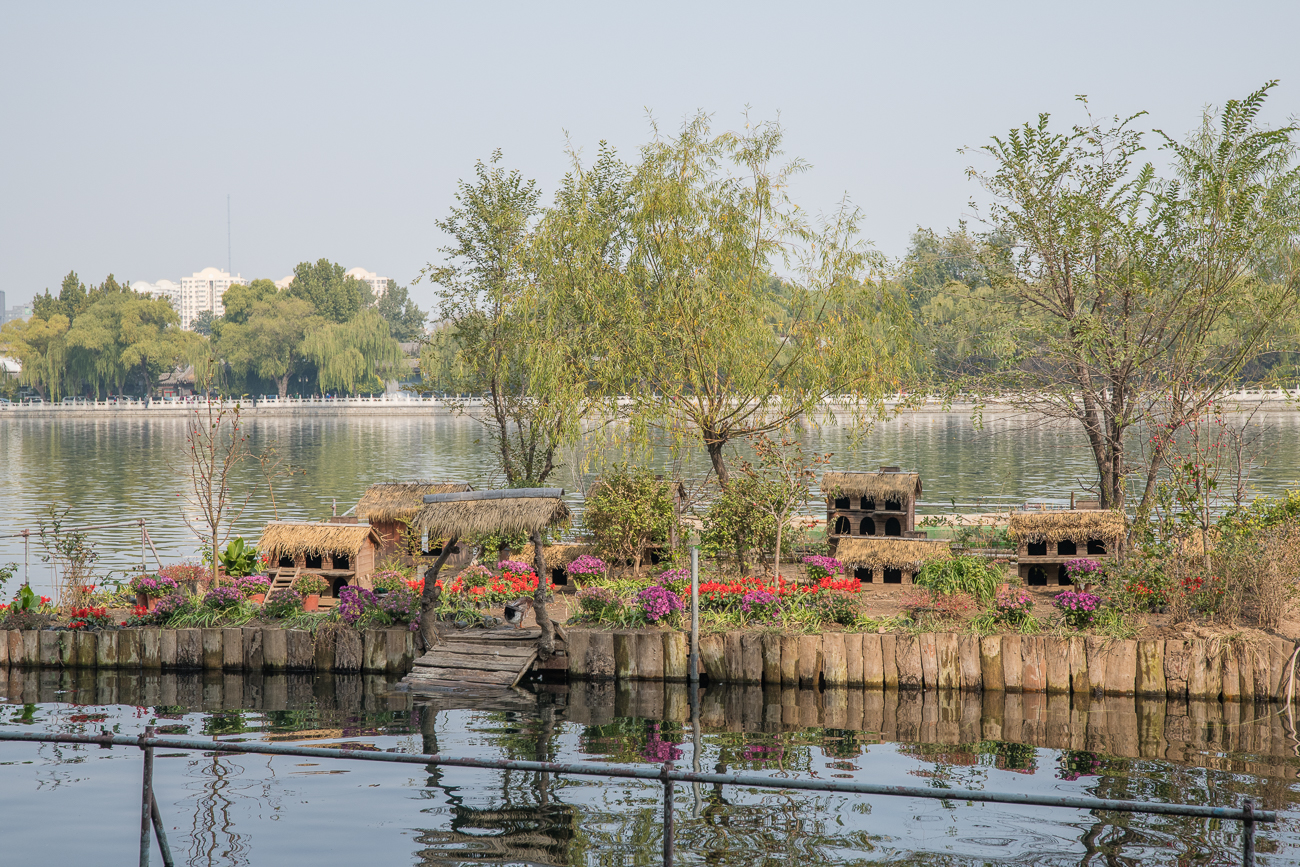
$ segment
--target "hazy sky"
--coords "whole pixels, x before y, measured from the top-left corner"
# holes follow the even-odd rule
[[[565,168],[565,133],[590,156],[604,138],[629,157],[649,136],[648,111],[668,130],[699,108],[712,112],[718,129],[740,127],[746,105],[755,119],[782,118],[790,152],[813,163],[795,190],[805,208],[828,210],[845,192],[866,211],[865,232],[888,256],[902,256],[914,226],[953,226],[977,191],[963,173],[974,157],[956,152],[1048,110],[1065,122],[1080,119],[1074,95],[1087,93],[1097,115],[1150,110],[1151,125],[1182,134],[1196,124],[1200,110],[1280,78],[1267,117],[1280,124],[1300,107],[1300,3],[757,3],[741,3],[220,3],[8,3],[0,17],[0,284],[11,304],[57,284],[71,268],[86,281],[176,279],[209,265],[227,265],[226,196],[232,197],[234,269],[247,277],[284,277],[297,262],[325,257],[410,282],[443,242],[432,223],[447,212],[458,179],[495,148],[549,193]]]

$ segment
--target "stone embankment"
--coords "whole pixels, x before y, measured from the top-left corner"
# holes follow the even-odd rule
[[[1061,638],[1053,636],[926,634],[921,635],[834,633],[818,635],[794,635],[748,631],[700,636],[701,677],[712,683],[779,685],[789,687],[985,690],[1018,693],[1130,695],[1213,700],[1285,700],[1295,643],[1278,638],[1252,643],[1211,640],[1109,640],[1093,636]],[[688,673],[688,637],[684,633],[650,630],[608,632],[568,629],[567,670],[572,680],[685,681]]]
[[[92,632],[46,630],[0,631],[0,666],[52,668],[239,671],[246,672],[276,672],[299,671],[404,674],[410,669],[415,657],[413,634],[403,629],[354,631],[344,630],[315,634],[305,630],[248,627],[240,628],[178,629],[143,628]]]

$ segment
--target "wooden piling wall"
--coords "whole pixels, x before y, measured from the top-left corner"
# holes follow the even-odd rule
[[[183,629],[138,628],[95,632],[45,630],[0,632],[0,643],[6,650],[0,657],[0,668],[62,668],[183,671],[240,671],[247,672],[338,671],[401,675],[409,671],[416,656],[413,632],[403,629],[368,630],[359,635],[346,629],[317,636],[305,630],[247,627],[241,628]]]
[[[1250,701],[1285,700],[1287,665],[1296,643],[1279,638],[1249,644],[1202,640],[1109,640],[1094,636],[1059,638],[1054,636],[925,634],[918,635],[833,633],[804,635],[739,631],[700,636],[702,682],[811,688],[872,687],[1004,692],[1014,694],[1072,694],[1161,696],[1201,700]],[[566,666],[570,680],[613,678],[617,681],[681,681],[687,676],[683,633],[657,630],[607,632],[569,628],[570,644],[579,655],[598,641],[613,645],[617,665],[592,665],[590,660],[571,659]]]

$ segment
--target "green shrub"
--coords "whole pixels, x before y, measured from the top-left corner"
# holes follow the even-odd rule
[[[303,611],[303,604],[300,595],[292,589],[281,588],[268,594],[263,606],[263,612],[266,616],[277,619],[281,619],[293,616]]]
[[[649,469],[629,466],[625,463],[610,467],[587,494],[584,510],[584,525],[595,541],[597,550],[602,556],[617,562],[633,561],[635,572],[639,577],[642,557],[647,546],[668,543],[677,519],[674,508],[671,484],[655,476]]]
[[[758,503],[764,492],[760,481],[750,476],[738,474],[732,478],[727,488],[721,492],[710,506],[704,518],[701,545],[706,556],[718,558],[733,554],[742,573],[747,571],[746,554],[753,549],[766,553],[775,549],[777,533],[776,521],[770,513],[764,511]],[[781,558],[792,557],[792,534],[783,534]]]
[[[977,556],[964,555],[944,560],[932,561],[924,565],[914,578],[914,584],[938,594],[946,595],[967,594],[982,604],[987,604],[993,601],[999,585],[1008,581],[1004,570]]]

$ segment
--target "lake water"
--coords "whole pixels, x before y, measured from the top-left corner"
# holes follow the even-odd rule
[[[194,557],[200,545],[186,524],[183,491],[185,422],[179,418],[27,419],[11,412],[0,416],[0,536],[34,528],[51,503],[71,507],[69,522],[80,525],[143,518],[164,562]],[[832,454],[833,469],[870,469],[889,464],[921,472],[924,486],[922,512],[1005,508],[1029,500],[1066,500],[1094,477],[1086,444],[1073,427],[1030,422],[1007,415],[989,415],[977,426],[966,413],[917,412],[878,425],[868,436],[857,438],[848,427],[833,424],[804,432],[809,449]],[[257,451],[274,442],[298,474],[278,482],[274,491],[281,518],[317,519],[348,510],[373,482],[422,478],[468,481],[481,488],[494,485],[491,457],[475,421],[455,416],[401,417],[366,416],[319,418],[304,414],[300,417],[251,418],[246,425],[251,447]],[[1251,423],[1260,440],[1252,482],[1255,493],[1274,494],[1295,486],[1300,458],[1300,412],[1260,412]],[[139,528],[93,531],[102,569],[126,570],[142,560]],[[274,514],[270,497],[254,465],[247,467],[239,488],[252,497],[235,530],[251,539]],[[709,471],[706,457],[697,451],[674,458],[666,447],[632,456],[673,477],[702,479]],[[29,562],[33,587],[48,589],[53,586],[37,540],[25,552],[22,538],[0,538],[0,562]],[[570,454],[554,482],[579,492],[602,456],[619,456],[618,448],[591,449],[588,455]]]
[[[1260,808],[1281,810],[1283,822],[1259,830],[1260,865],[1293,864],[1300,855],[1297,741],[1275,706],[983,694],[704,688],[698,707],[699,735],[695,736],[688,692],[683,685],[532,684],[528,691],[488,698],[449,695],[431,699],[394,691],[380,678],[349,676],[142,675],[113,672],[13,672],[0,711],[0,730],[137,733],[151,723],[174,735],[477,757],[609,762],[756,773],[782,779],[831,778],[888,784],[1231,805],[1251,796]],[[154,787],[177,863],[189,865],[300,864],[499,864],[598,865],[659,863],[662,791],[658,784],[585,778],[540,779],[529,773],[159,750]],[[1240,823],[921,799],[850,796],[678,785],[675,791],[678,864],[1126,864],[1167,865],[1240,863]],[[138,844],[141,755],[137,749],[0,743],[0,805],[6,818],[5,863],[133,863]]]

